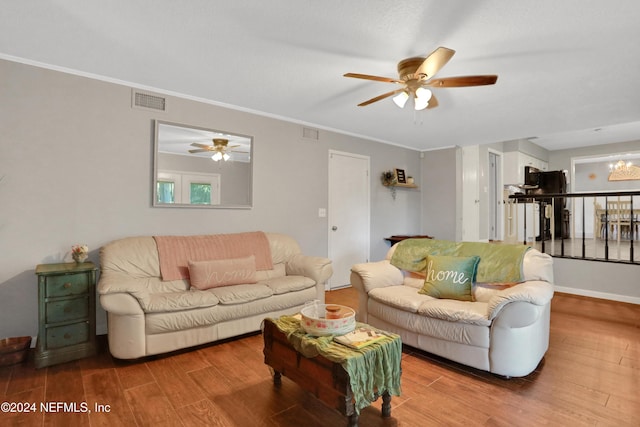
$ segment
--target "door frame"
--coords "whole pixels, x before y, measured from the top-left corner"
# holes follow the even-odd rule
[[[497,223],[495,235],[497,241],[504,241],[505,238],[504,233],[505,222],[504,224],[504,212],[505,208],[503,191],[504,187],[503,180],[503,152],[488,147],[487,162],[487,170],[490,170],[490,155],[495,155],[496,159],[496,170],[495,195],[496,199],[495,210],[496,221]],[[488,238],[491,235],[488,228],[487,233]],[[488,221],[494,220],[488,216]],[[491,202],[488,192],[489,203]]]
[[[371,161],[370,156],[330,149],[328,152],[328,218],[327,216],[328,255],[329,259],[333,259],[333,234],[331,229],[335,213],[332,197],[331,158],[332,155],[337,155],[365,160],[367,163],[367,170],[369,174],[369,178],[366,182],[365,196],[366,200],[366,218],[362,219],[366,222],[366,227],[367,233],[365,237],[366,245],[366,253],[367,261],[370,261],[371,249],[371,183],[370,179]],[[325,285],[325,290],[331,290],[331,277]]]

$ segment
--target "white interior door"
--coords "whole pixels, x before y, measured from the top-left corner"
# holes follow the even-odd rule
[[[328,242],[329,257],[332,261],[334,273],[328,282],[329,289],[334,289],[350,285],[350,268],[357,263],[368,262],[369,258],[370,232],[370,212],[369,157],[336,151],[329,151],[329,183],[328,216],[329,235]]]

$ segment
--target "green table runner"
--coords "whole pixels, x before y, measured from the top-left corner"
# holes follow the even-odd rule
[[[320,355],[335,363],[339,363],[349,375],[351,388],[354,395],[356,413],[368,406],[380,395],[386,391],[391,395],[399,396],[401,391],[401,369],[402,341],[398,335],[380,331],[388,336],[377,342],[357,350],[340,344],[333,341],[333,335],[320,337],[315,337],[306,333],[300,324],[300,320],[293,316],[282,316],[277,319],[271,319],[281,332],[285,334],[293,347],[304,356],[310,358]],[[356,327],[369,325],[359,324]]]

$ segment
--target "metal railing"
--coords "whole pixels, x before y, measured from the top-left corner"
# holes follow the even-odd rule
[[[636,259],[635,246],[640,236],[640,191],[619,191],[614,192],[564,193],[542,194],[522,194],[510,195],[507,204],[507,221],[513,221],[519,229],[516,239],[525,244],[532,244],[543,252],[558,257],[613,262],[640,264],[640,259]],[[513,206],[524,206],[513,210]],[[508,229],[514,224],[507,224]]]

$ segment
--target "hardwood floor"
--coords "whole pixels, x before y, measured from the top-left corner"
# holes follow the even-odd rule
[[[18,405],[35,404],[30,413],[0,413],[0,425],[51,426],[266,426],[317,427],[346,425],[346,418],[326,407],[285,377],[280,389],[274,389],[269,371],[263,361],[261,335],[253,335],[132,363],[115,360],[109,355],[104,338],[97,356],[38,370],[34,369],[32,362],[0,368],[0,400]],[[507,380],[406,347],[403,355],[402,397],[393,397],[391,419],[381,419],[379,401],[361,412],[360,427],[465,425],[470,426],[640,426],[640,306],[556,293],[552,304],[550,349],[537,370],[527,377]],[[349,288],[327,293],[327,301],[357,307],[355,292]],[[44,411],[40,404],[48,404],[50,412]]]

